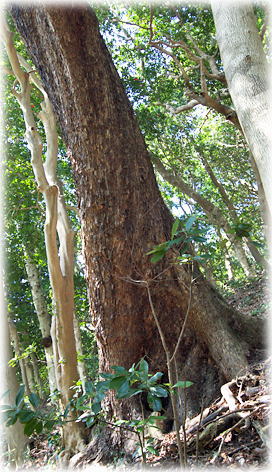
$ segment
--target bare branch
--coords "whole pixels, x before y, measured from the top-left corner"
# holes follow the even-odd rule
[[[162,106],[164,106],[166,110],[173,114],[178,114],[184,111],[186,111],[193,108],[198,105],[199,105],[199,102],[196,100],[192,100],[187,103],[187,104],[180,106],[176,108],[169,104],[165,104],[158,102],[155,104]]]

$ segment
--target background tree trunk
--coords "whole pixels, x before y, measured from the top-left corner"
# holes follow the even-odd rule
[[[25,266],[31,290],[34,305],[38,319],[41,333],[42,335],[42,343],[44,347],[46,360],[50,392],[52,394],[57,388],[56,378],[55,373],[56,368],[54,364],[54,358],[52,345],[52,341],[50,333],[51,327],[51,317],[48,312],[47,307],[46,301],[42,290],[39,278],[39,274],[38,269],[33,261],[32,261],[28,250],[25,247]]]
[[[217,33],[217,39],[230,94],[244,134],[258,169],[271,213],[272,208],[271,189],[271,178],[272,174],[271,153],[272,149],[271,126],[272,117],[271,104],[271,96],[268,77],[268,66],[261,39],[256,24],[257,20],[252,5],[248,4],[239,4],[233,1],[224,3],[212,0],[212,10]]]
[[[25,8],[14,6],[11,11],[16,24],[39,71],[58,118],[73,166],[77,186],[92,320],[97,327],[96,332],[99,350],[100,371],[108,371],[112,365],[129,366],[145,355],[153,370],[166,371],[165,356],[151,310],[145,285],[135,281],[148,281],[154,306],[165,335],[168,348],[173,351],[188,307],[190,287],[192,283],[192,299],[187,328],[177,355],[178,377],[194,381],[188,402],[190,414],[197,411],[204,396],[204,404],[212,399],[224,379],[229,379],[248,367],[248,358],[254,347],[261,344],[261,326],[254,320],[249,320],[229,307],[195,267],[192,275],[190,266],[174,267],[170,254],[154,266],[146,254],[155,245],[169,239],[173,220],[160,195],[147,149],[121,82],[100,34],[96,17],[90,8]],[[109,395],[108,406],[110,414],[129,417],[135,414],[133,402],[118,402]]]
[[[16,368],[8,365],[9,360],[12,358],[11,347],[11,342],[7,317],[6,313],[1,312],[1,316],[1,328],[2,340],[1,345],[2,349],[1,358],[1,380],[2,378],[0,394],[1,396],[6,393],[5,397],[1,399],[1,403],[4,404],[15,405],[15,398],[19,388],[19,384],[16,375]],[[9,458],[9,465],[19,467],[23,462],[23,454],[27,445],[28,439],[24,434],[24,425],[17,421],[14,425],[7,427],[1,424],[1,434],[0,441],[1,453],[7,453]],[[6,468],[3,463],[3,469],[7,469]],[[0,458],[0,462],[2,462],[2,458]]]

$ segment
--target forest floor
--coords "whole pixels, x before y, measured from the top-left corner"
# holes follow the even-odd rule
[[[237,469],[253,468],[253,470],[269,470],[271,451],[269,431],[269,424],[271,413],[271,389],[268,381],[271,377],[271,358],[251,366],[250,370],[244,375],[235,379],[224,386],[221,391],[222,396],[218,398],[197,416],[186,421],[185,428],[181,428],[181,438],[184,446],[186,469],[196,469],[230,467]],[[268,296],[264,289],[265,285],[263,281],[259,280],[237,289],[228,297],[228,302],[237,309],[252,316],[264,316],[268,306]],[[147,460],[148,468],[176,470],[179,466],[177,445],[174,432],[170,432],[159,439],[155,439],[153,446],[156,451],[156,455],[150,454]],[[37,437],[30,452],[29,460],[23,469],[45,467],[52,453],[48,449],[48,443]],[[136,470],[142,468],[141,458],[139,457],[130,465],[120,461],[108,467],[82,461],[79,466],[85,470],[113,470],[116,466],[118,470]]]

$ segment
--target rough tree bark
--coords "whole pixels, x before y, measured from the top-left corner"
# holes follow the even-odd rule
[[[212,0],[212,10],[216,28],[219,47],[229,91],[245,137],[253,156],[261,178],[269,208],[271,213],[272,209],[271,188],[272,165],[271,160],[272,143],[271,132],[272,111],[271,106],[271,94],[268,77],[268,65],[260,35],[257,28],[255,15],[252,4],[240,4],[234,1],[230,2],[220,2]]]
[[[169,256],[154,266],[146,254],[155,245],[169,239],[173,220],[160,195],[147,149],[121,82],[100,34],[97,20],[93,11],[85,6],[78,8],[26,7],[14,6],[10,9],[18,29],[39,72],[58,118],[73,166],[77,187],[86,265],[86,275],[89,287],[91,313],[98,341],[101,371],[108,371],[111,365],[121,365],[128,367],[145,355],[153,369],[166,371],[164,353],[151,311],[146,288],[140,283],[131,283],[132,279],[148,281],[154,306],[170,350],[175,344],[187,309],[192,275],[189,266],[176,267]],[[197,411],[204,396],[204,404],[212,398],[222,380],[231,378],[246,368],[254,347],[262,345],[261,325],[230,308],[195,267],[193,275],[192,298],[187,328],[177,355],[178,378],[192,380],[195,385],[190,389],[189,412]],[[118,403],[111,395],[108,407],[110,413],[128,417],[134,414],[129,402]],[[115,445],[112,439],[111,451]]]

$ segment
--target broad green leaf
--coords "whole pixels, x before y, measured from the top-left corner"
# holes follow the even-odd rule
[[[173,388],[177,388],[178,387],[183,388],[187,388],[193,385],[193,382],[189,381],[178,381],[174,386],[173,384]]]
[[[111,366],[110,368],[116,372],[116,373],[121,374],[127,374],[128,372],[124,367],[120,366]]]
[[[149,366],[146,360],[145,359],[141,359],[141,360],[139,364],[139,371],[143,372],[147,375],[148,374]]]
[[[0,411],[2,410],[4,411],[13,410],[15,409],[10,406],[12,405],[0,405]]]
[[[162,407],[162,405],[161,400],[157,397],[154,396],[149,393],[148,392],[147,399],[148,403],[150,407],[153,411],[161,411]]]
[[[9,418],[7,422],[6,421],[6,426],[10,426],[16,423],[16,422],[18,418],[18,412],[16,411],[12,411],[14,412],[8,415]]]
[[[89,427],[95,422],[96,418],[92,416],[90,416],[86,419],[85,423],[87,427]]]
[[[157,450],[152,446],[148,445],[147,447],[146,445],[146,448],[150,453],[155,455],[158,456],[159,456],[159,451]]]
[[[165,256],[166,250],[162,251],[158,253],[155,254],[151,259],[151,263],[155,263],[159,261]]]
[[[131,397],[143,392],[145,390],[139,389],[135,389],[129,388],[126,394],[123,394],[121,397],[118,393],[118,398],[131,398]]]
[[[155,415],[152,415],[148,417],[148,423],[151,419],[151,422],[155,422],[157,420],[165,420],[166,418],[166,416],[158,415],[159,416]]]
[[[21,410],[18,414],[18,416],[19,420],[22,424],[27,423],[35,417],[35,413],[33,411],[25,410]]]
[[[169,249],[173,246],[179,244],[184,241],[184,237],[182,235],[181,237],[173,239],[167,242],[167,249]]]
[[[171,231],[171,239],[173,240],[175,235],[176,235],[178,228],[180,224],[180,220],[178,219],[177,218],[173,224]]]
[[[99,413],[101,410],[101,403],[99,402],[95,402],[97,403],[93,403],[92,406],[92,410],[95,415]]]
[[[29,400],[31,404],[34,408],[37,408],[40,404],[41,401],[38,395],[34,393],[31,393],[29,396]]]
[[[49,429],[47,430],[51,430],[54,426],[56,423],[56,421],[54,420],[49,420],[44,423],[44,428]]]
[[[158,372],[152,376],[149,380],[150,385],[151,384],[155,383],[159,380],[160,380],[163,375],[163,373],[162,372]]]
[[[63,418],[67,418],[70,408],[70,404],[68,404],[65,409],[63,414]]]
[[[197,236],[192,236],[192,240],[196,242],[206,242],[206,238],[202,236],[199,236],[195,235]]]
[[[112,379],[109,384],[109,389],[118,390],[120,389],[121,385],[125,382],[127,382],[127,378],[124,376],[119,376]]]
[[[168,395],[168,391],[162,387],[160,386],[152,386],[150,389],[151,394],[159,397],[167,397]]]
[[[130,388],[128,380],[125,380],[117,391],[117,398],[123,398],[123,396],[126,396],[129,392],[129,388]]]
[[[38,422],[34,417],[32,420],[25,425],[24,430],[25,435],[30,436],[32,435],[34,431]]]
[[[16,406],[19,406],[22,401],[24,397],[25,390],[25,386],[22,384],[19,389],[16,395],[15,402]]]
[[[165,243],[162,243],[154,247],[153,249],[146,253],[146,255],[149,255],[161,252],[161,251],[165,250],[165,249],[167,242],[163,242]]]
[[[37,421],[35,428],[36,433],[39,434],[42,432],[43,428],[43,422],[39,421]]]
[[[195,215],[191,215],[187,220],[185,224],[185,228],[186,232],[189,232],[196,220],[196,216]]]

